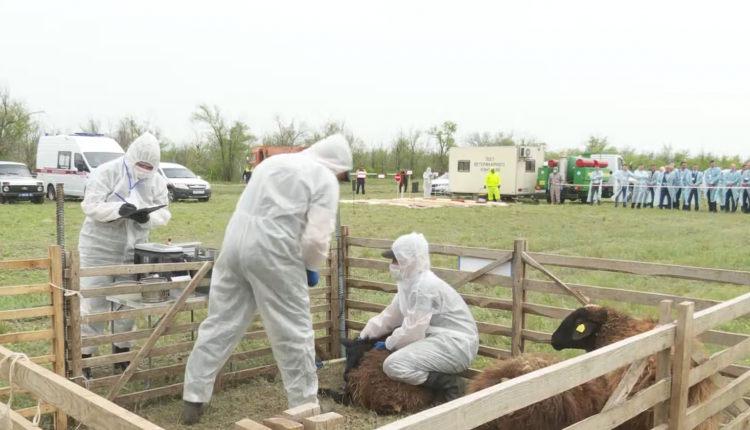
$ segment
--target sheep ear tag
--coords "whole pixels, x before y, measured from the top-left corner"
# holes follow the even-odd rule
[[[576,326],[575,330],[572,335],[572,340],[578,340],[586,337],[591,334],[593,328],[593,324],[580,323]]]

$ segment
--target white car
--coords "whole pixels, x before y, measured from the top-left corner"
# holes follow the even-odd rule
[[[203,180],[186,167],[175,163],[161,162],[159,168],[159,172],[165,179],[167,183],[169,195],[169,202],[188,199],[196,199],[202,202],[208,202],[211,196],[211,186],[207,181]]]
[[[29,200],[36,204],[43,204],[45,196],[43,183],[34,178],[25,164],[6,161],[0,161],[0,204],[23,200]]]
[[[431,183],[432,193],[433,195],[440,194],[450,194],[449,181],[449,173],[446,173],[435,179]]]

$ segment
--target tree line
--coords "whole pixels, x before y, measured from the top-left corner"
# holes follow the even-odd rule
[[[160,140],[162,148],[161,160],[181,164],[207,179],[231,182],[239,181],[251,150],[258,145],[279,146],[308,146],[325,137],[341,132],[350,142],[355,168],[362,164],[370,173],[390,173],[402,170],[413,170],[418,177],[428,166],[435,172],[442,173],[448,170],[448,156],[451,147],[460,146],[486,147],[491,146],[541,146],[547,148],[547,144],[532,138],[504,132],[469,132],[459,141],[457,123],[445,121],[426,129],[399,130],[389,142],[366,142],[342,121],[333,120],[316,127],[299,120],[287,120],[275,115],[275,128],[257,137],[246,122],[228,117],[218,106],[198,104],[188,120],[200,128],[200,132],[188,141],[176,142],[169,139],[155,123],[132,116],[124,117],[105,129],[99,119],[87,118],[75,129],[64,132],[98,133],[111,137],[126,150],[137,137],[148,130]],[[21,100],[13,99],[8,90],[0,90],[0,160],[19,161],[34,169],[36,164],[36,146],[41,134],[62,134],[61,130],[44,123],[43,111],[31,109]],[[715,159],[718,165],[726,168],[732,163],[741,164],[740,157],[715,154],[703,151],[697,154],[674,149],[670,143],[658,151],[639,151],[627,146],[618,148],[608,142],[606,137],[592,136],[583,146],[554,151],[547,149],[547,158],[586,153],[620,153],[633,168],[639,163],[659,166],[686,161],[690,164],[696,163],[704,170],[710,160]]]

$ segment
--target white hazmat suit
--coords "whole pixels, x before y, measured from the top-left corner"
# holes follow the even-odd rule
[[[432,171],[430,167],[427,167],[426,171],[423,174],[424,185],[423,190],[423,197],[426,198],[430,198],[431,194]]]
[[[392,254],[384,253],[384,257],[395,256],[398,264],[391,264],[391,271],[397,281],[397,293],[391,304],[378,315],[370,319],[359,336],[364,339],[380,337],[393,331],[384,343],[387,349],[394,352],[385,360],[383,369],[390,379],[414,385],[423,385],[432,372],[453,375],[466,371],[477,356],[479,341],[477,325],[468,307],[456,290],[435,275],[430,269],[428,244],[423,235],[414,233],[397,238],[391,249]]]
[[[244,190],[226,230],[224,241],[212,273],[208,315],[200,326],[197,340],[187,363],[183,396],[185,403],[185,422],[190,423],[198,420],[190,411],[210,400],[216,376],[248,329],[257,308],[260,312],[287,394],[288,408],[308,403],[317,403],[317,381],[312,323],[306,269],[316,270],[324,263],[335,221],[339,198],[339,184],[335,175],[351,170],[353,163],[349,144],[342,135],[333,135],[318,142],[302,152],[276,155],[265,160],[254,169],[253,177]]]
[[[141,223],[123,217],[118,213],[126,201],[140,209],[168,204],[168,193],[166,181],[157,173],[160,161],[160,147],[156,137],[146,132],[132,143],[124,156],[106,163],[95,169],[87,180],[84,199],[80,207],[86,216],[79,235],[80,268],[129,264],[134,264],[134,245],[147,242],[150,228],[166,225],[172,216],[166,207],[152,212],[149,221]],[[130,276],[95,276],[80,278],[80,288],[85,289],[108,286],[116,282],[131,280]],[[81,314],[85,315],[110,311],[109,302],[103,297],[87,298],[81,302]],[[106,322],[81,324],[82,337],[102,335]],[[135,322],[131,319],[115,320],[114,333],[121,333],[136,330]],[[148,171],[136,166],[140,161],[150,164],[154,170]],[[128,348],[133,345],[133,341],[114,343],[119,348]],[[82,354],[92,354],[97,350],[96,346],[82,348]]]

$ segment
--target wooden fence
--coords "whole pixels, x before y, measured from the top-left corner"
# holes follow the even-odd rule
[[[750,417],[750,411],[741,396],[750,389],[750,368],[734,363],[750,355],[750,335],[717,330],[719,326],[735,320],[745,320],[750,312],[750,292],[727,302],[665,294],[566,283],[549,270],[547,266],[631,274],[750,286],[750,272],[556,255],[530,252],[527,241],[520,239],[515,241],[513,251],[430,244],[430,254],[459,257],[473,257],[494,261],[474,272],[432,267],[436,274],[457,288],[470,284],[482,286],[489,292],[498,287],[509,292],[509,299],[487,294],[460,294],[471,307],[507,311],[510,315],[510,325],[503,325],[478,319],[477,323],[482,339],[479,355],[497,358],[520,355],[529,342],[544,344],[550,342],[550,332],[527,329],[527,316],[542,317],[556,322],[569,314],[573,309],[528,301],[527,293],[535,293],[538,302],[550,297],[575,296],[581,301],[628,303],[656,307],[678,302],[678,321],[673,323],[669,312],[662,316],[662,325],[649,332],[563,362],[382,427],[386,429],[439,429],[472,428],[579,385],[614,370],[631,366],[636,377],[648,357],[655,356],[662,363],[658,382],[646,390],[628,395],[634,381],[625,381],[603,413],[570,427],[579,430],[611,428],[656,405],[663,405],[657,411],[664,411],[664,402],[671,399],[671,421],[666,422],[664,412],[655,420],[659,429],[691,430],[707,417],[725,409],[733,418],[725,429],[743,429]],[[385,305],[354,299],[364,291],[396,293],[396,284],[383,281],[379,272],[388,272],[389,261],[352,256],[356,247],[359,255],[370,253],[367,249],[386,250],[393,244],[390,240],[350,237],[347,228],[342,228],[346,330],[350,332],[362,330],[368,314],[381,311]],[[687,389],[709,377],[721,388],[702,405],[687,408]],[[691,350],[690,336],[722,349],[709,357],[705,352]],[[512,276],[504,276],[487,273],[504,263],[512,264]],[[487,339],[509,337],[509,350],[488,345]],[[669,372],[669,351],[675,347],[674,375]],[[532,270],[545,276],[548,280],[530,278]],[[465,376],[471,377],[478,371],[471,369]],[[698,366],[690,368],[690,359]]]
[[[87,385],[92,391],[102,393],[120,380],[121,375],[110,370],[115,363],[134,360],[139,352],[136,348],[127,353],[112,353],[113,348],[99,348],[99,354],[83,360],[81,351],[84,347],[110,345],[116,342],[150,340],[159,327],[143,327],[143,320],[168,313],[174,301],[133,309],[119,310],[82,316],[80,312],[80,296],[69,296],[69,358],[70,378],[79,382],[83,367],[92,368],[93,376]],[[155,336],[160,343],[142,356],[150,361],[148,368],[142,364],[129,377],[123,393],[112,399],[118,404],[127,404],[157,397],[182,394],[182,381],[188,356],[193,347],[200,323],[205,316],[208,300],[204,298],[190,300],[178,309],[173,323]],[[66,272],[71,290],[80,292],[83,298],[135,294],[184,288],[189,282],[168,282],[116,285],[87,289],[80,289],[80,278],[87,276],[107,276],[179,271],[195,271],[201,269],[203,262],[152,264],[80,268],[78,252],[72,252]],[[262,318],[258,314],[237,350],[231,355],[217,379],[215,390],[220,390],[224,383],[275,372],[276,368],[271,359],[272,352],[266,341],[266,333],[260,325]],[[322,286],[309,289],[316,339],[316,349],[319,359],[325,360],[337,355],[339,348],[337,329],[338,302],[337,292],[331,288],[330,266],[319,271]],[[96,322],[108,322],[133,317],[140,323],[136,331],[125,333],[112,333],[86,338],[81,337],[80,324]],[[200,285],[207,285],[207,278]]]
[[[62,269],[61,248],[55,245],[48,248],[47,258],[0,261],[0,270],[16,271],[21,270],[43,270],[47,272],[46,281],[28,285],[8,286],[0,287],[0,298],[2,302],[0,313],[0,346],[26,354],[33,363],[50,367],[55,374],[65,377],[65,358],[63,308],[63,291],[53,286],[62,287]],[[43,404],[40,410],[45,414],[53,414],[54,424],[57,430],[67,429],[67,418],[64,412],[49,404]],[[20,394],[13,403],[23,402],[36,404],[36,394],[15,386],[13,395]],[[15,411],[20,417],[30,417],[35,415],[37,407],[29,407]],[[11,388],[6,384],[0,390],[0,396],[6,399]]]

